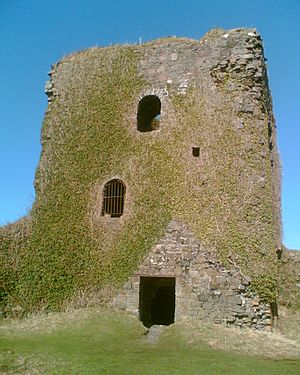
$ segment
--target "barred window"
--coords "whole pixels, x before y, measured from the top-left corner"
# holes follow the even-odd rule
[[[104,187],[103,193],[102,216],[109,215],[113,218],[120,217],[123,213],[125,194],[126,189],[125,185],[120,179],[114,179],[107,182]]]

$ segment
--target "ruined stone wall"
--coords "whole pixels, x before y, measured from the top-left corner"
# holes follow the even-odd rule
[[[254,151],[253,140],[258,135],[260,144],[267,146],[254,152],[260,152],[261,157],[267,159],[271,166],[271,173],[262,170],[258,177],[260,185],[264,185],[266,180],[271,180],[272,188],[273,212],[273,230],[276,237],[276,252],[281,248],[281,186],[280,163],[277,148],[276,126],[272,109],[272,99],[270,94],[262,39],[255,29],[235,29],[227,31],[217,29],[209,32],[198,42],[182,39],[178,44],[178,39],[160,43],[150,43],[143,46],[143,57],[140,62],[139,67],[140,72],[149,84],[150,88],[142,91],[140,97],[150,94],[158,95],[165,104],[162,114],[168,118],[168,110],[170,110],[168,99],[175,92],[184,95],[192,88],[200,85],[203,89],[201,95],[210,97],[211,111],[220,111],[230,107],[234,113],[229,121],[233,122],[239,132],[248,131],[248,138],[245,145],[246,151],[250,153]],[[247,122],[250,118],[256,124],[255,129],[247,130]],[[268,137],[263,132],[267,127]],[[209,113],[204,113],[209,119]],[[253,131],[257,133],[253,136]]]
[[[139,300],[140,278],[144,276],[161,277],[176,277],[175,304],[175,321],[186,319],[199,319],[216,323],[261,329],[269,327],[271,323],[270,308],[268,304],[260,302],[259,298],[248,290],[249,278],[245,277],[237,266],[227,268],[218,261],[215,250],[206,247],[197,240],[186,225],[172,221],[168,226],[165,234],[154,247],[131,278],[125,285],[123,291],[114,298],[114,305],[119,308],[124,309],[139,316]]]
[[[299,308],[300,306],[300,250],[289,250],[283,246],[281,257],[281,265],[279,299],[280,304],[284,305],[288,307]]]
[[[200,41],[183,38],[167,38],[124,49],[129,49],[136,62],[137,73],[142,82],[139,88],[134,86],[139,79],[132,77],[132,98],[126,102],[128,109],[120,116],[118,125],[124,133],[123,149],[126,159],[122,159],[120,146],[114,157],[120,166],[112,167],[94,183],[94,197],[90,203],[93,213],[89,220],[95,230],[106,253],[114,250],[122,234],[134,227],[135,211],[145,209],[138,218],[148,227],[156,222],[153,205],[139,201],[140,192],[149,190],[149,200],[164,208],[164,223],[152,239],[157,242],[171,218],[189,225],[197,239],[207,246],[215,249],[215,259],[229,262],[231,255],[247,275],[275,274],[276,251],[280,246],[280,182],[276,140],[276,132],[266,70],[262,39],[255,29],[235,29],[229,31],[211,30]],[[96,76],[103,73],[104,86],[111,82],[110,72],[114,72],[113,62],[118,52],[117,48],[90,51],[76,54],[56,65],[50,73],[52,81],[45,87],[50,102],[48,116],[53,118],[52,108],[73,90],[76,101],[79,96],[84,99],[91,92],[93,101]],[[100,216],[101,197],[99,193],[106,179],[116,176],[126,183],[127,193],[124,214],[118,223]],[[148,95],[157,95],[161,101],[161,117],[159,130],[140,134],[136,129],[136,117],[139,100]],[[137,269],[140,262],[149,251],[148,228],[144,230],[146,247],[140,244],[126,245],[129,250],[121,264],[132,262],[131,272]],[[220,296],[215,296],[208,304],[214,303],[213,312],[224,308],[229,319],[238,322],[239,318],[224,307],[228,301],[237,296],[234,291],[230,299],[224,291]],[[49,165],[51,149],[46,139],[41,167]],[[99,118],[99,130],[103,137],[112,137],[101,130],[111,125]],[[88,113],[98,112],[96,104],[92,109],[86,108],[86,114],[78,113],[90,123]],[[200,147],[199,158],[192,158],[191,149],[195,145]],[[101,157],[110,159],[115,147],[111,144],[111,151],[103,151]],[[85,90],[80,92],[76,82],[72,83],[75,75],[79,83],[84,81]],[[199,316],[201,303],[189,297]],[[100,63],[100,52],[112,62]],[[120,68],[120,75],[126,78],[128,69]],[[240,314],[247,303],[242,303],[235,313]],[[235,286],[235,275],[225,282]],[[184,301],[186,315],[195,315],[192,308],[188,311]],[[53,127],[47,127],[46,136],[53,132]],[[198,274],[199,270],[191,268],[190,273]],[[161,268],[165,270],[170,266],[162,263]],[[144,229],[137,226],[136,232],[140,233]],[[177,290],[177,298],[179,302],[181,290]],[[130,59],[125,56],[124,67]],[[145,274],[152,275],[152,267]],[[180,316],[180,302],[176,314]],[[41,180],[49,178],[42,173]],[[189,250],[179,248],[187,255]],[[215,307],[218,300],[222,308]],[[145,175],[148,180],[150,184],[145,184]],[[208,272],[216,272],[214,267]],[[108,72],[104,73],[106,63]]]
[[[157,252],[153,260],[166,273],[174,274],[177,279],[176,317],[196,316],[200,318],[262,326],[267,319],[264,307],[253,305],[244,293],[245,279],[241,274],[251,277],[251,284],[265,301],[274,302],[277,297],[277,252],[280,241],[280,223],[279,174],[275,124],[273,118],[261,37],[254,29],[226,30],[212,30],[200,40],[181,38],[165,38],[143,44],[93,48],[67,56],[53,66],[46,89],[49,100],[41,136],[42,152],[35,180],[36,200],[33,206],[30,235],[20,256],[12,290],[13,300],[26,301],[23,308],[58,308],[67,300],[87,290],[97,293],[103,286],[121,287],[138,270],[149,276],[160,273],[146,261],[153,248]],[[117,219],[102,214],[103,188],[108,181],[117,178],[123,182],[126,192],[123,214]],[[149,94],[157,96],[161,102],[160,122],[154,131],[140,132],[137,127],[137,116],[140,100]],[[171,237],[167,245],[163,243],[166,229],[171,222],[181,223],[193,233],[193,237],[184,238],[188,246]],[[8,236],[4,250],[9,275],[13,256]],[[198,156],[193,155],[193,146],[198,148]]]

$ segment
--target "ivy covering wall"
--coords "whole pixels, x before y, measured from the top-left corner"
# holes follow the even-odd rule
[[[163,233],[171,219],[185,222],[202,243],[217,249],[220,258],[224,263],[233,262],[241,268],[242,272],[252,278],[252,286],[267,301],[276,301],[278,266],[276,256],[279,229],[274,194],[274,168],[270,163],[268,139],[269,113],[261,111],[257,102],[254,113],[242,113],[243,125],[241,129],[236,128],[237,113],[234,101],[224,85],[219,85],[213,93],[207,82],[213,84],[212,77],[204,74],[194,77],[184,96],[172,85],[168,86],[168,96],[162,100],[162,113],[160,130],[142,134],[136,130],[136,112],[141,93],[152,85],[139,71],[147,49],[156,47],[154,42],[144,46],[117,46],[106,48],[93,48],[64,58],[53,70],[53,96],[44,120],[41,137],[43,148],[35,179],[36,199],[29,217],[1,229],[1,293],[3,311],[14,314],[41,309],[58,309],[81,292],[91,295],[109,287],[118,287],[127,280]],[[126,196],[123,216],[114,219],[101,216],[102,188],[110,178],[120,178],[126,185]],[[192,155],[192,145],[200,147],[199,158]]]

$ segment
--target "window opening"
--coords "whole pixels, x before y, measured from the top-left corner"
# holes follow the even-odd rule
[[[272,141],[273,136],[273,132],[272,125],[271,121],[268,121],[268,144],[270,155],[270,162],[272,169],[274,166],[274,155],[272,151],[274,146],[273,145],[273,139]]]
[[[175,307],[175,278],[171,277],[140,277],[139,304],[139,314],[141,322],[147,327],[149,328],[153,325],[169,325],[174,323]]]
[[[272,125],[270,121],[268,121],[268,139],[269,145],[269,149],[271,152],[273,148],[272,135],[273,134]]]
[[[109,215],[113,218],[116,217],[120,217],[123,213],[124,202],[125,196],[126,187],[122,181],[117,179],[114,179],[107,182],[104,187],[103,193],[102,216]]]
[[[158,129],[160,124],[161,102],[159,98],[155,95],[148,95],[141,99],[138,106],[137,121],[137,127],[138,131],[142,132],[146,132]]]
[[[200,155],[200,147],[198,147],[194,146],[193,148],[192,146],[192,155],[195,157],[199,157]]]

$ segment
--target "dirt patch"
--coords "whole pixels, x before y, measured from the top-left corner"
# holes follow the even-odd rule
[[[161,334],[167,327],[168,326],[160,325],[154,325],[148,329],[145,336],[146,338],[147,343],[154,344],[158,342]]]

